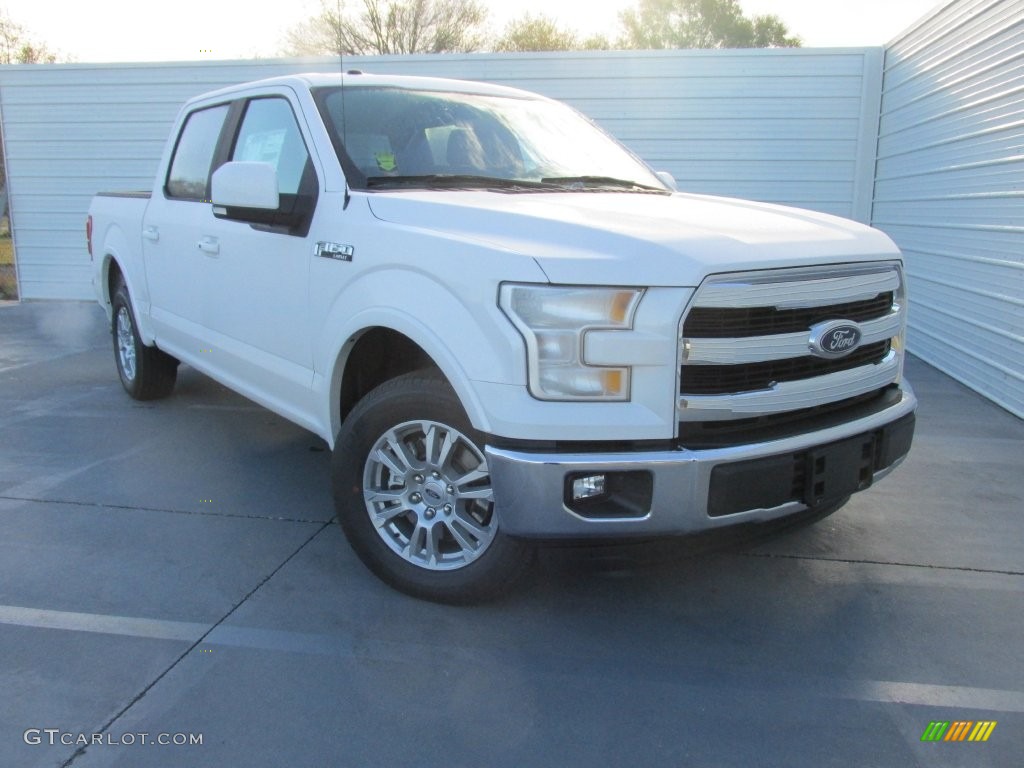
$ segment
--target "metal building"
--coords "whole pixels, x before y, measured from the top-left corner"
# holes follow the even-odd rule
[[[872,222],[892,236],[905,253],[911,295],[908,346],[916,355],[1024,418],[1024,0],[957,0],[943,6],[888,46],[886,56]]]

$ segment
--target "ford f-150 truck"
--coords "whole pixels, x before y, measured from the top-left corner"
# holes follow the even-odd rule
[[[98,194],[86,222],[96,293],[110,320],[117,371],[127,393],[138,400],[167,396],[181,361],[322,437],[333,448],[332,479],[338,519],[353,549],[369,568],[400,591],[438,601],[469,602],[496,594],[529,565],[530,540],[669,536],[828,512],[893,469],[911,448],[916,400],[903,375],[906,295],[900,252],[884,233],[841,218],[774,205],[680,193],[669,175],[655,172],[585,117],[563,104],[518,90],[477,83],[352,73],[275,78],[203,94],[183,106],[166,146],[151,193]]]

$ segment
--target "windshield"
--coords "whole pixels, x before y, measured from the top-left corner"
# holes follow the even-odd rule
[[[316,99],[352,187],[367,189],[424,188],[484,188],[506,191],[606,190],[669,193],[666,187],[638,158],[580,114],[566,105],[542,99],[415,90],[381,87],[320,88]]]

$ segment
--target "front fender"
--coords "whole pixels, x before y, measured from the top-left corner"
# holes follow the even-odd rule
[[[525,350],[521,339],[496,305],[497,283],[465,301],[431,276],[409,270],[389,269],[368,273],[351,283],[334,300],[314,348],[314,386],[317,402],[324,404],[319,417],[326,429],[325,439],[331,444],[340,426],[340,388],[349,354],[361,334],[370,328],[381,327],[401,333],[415,343],[431,358],[453,387],[474,427],[485,432],[490,431],[490,420],[473,383],[477,381],[524,384],[526,380]]]

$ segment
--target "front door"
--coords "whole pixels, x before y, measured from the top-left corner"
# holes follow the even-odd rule
[[[211,217],[199,240],[206,246],[201,315],[210,331],[218,370],[230,379],[237,380],[277,409],[298,417],[310,407],[313,370],[311,331],[309,325],[309,277],[312,246],[307,236],[315,211],[319,185],[315,168],[291,103],[282,94],[250,99],[246,105],[229,156],[229,160],[268,162],[276,168],[281,200],[307,212],[301,223],[294,225],[264,225]]]

